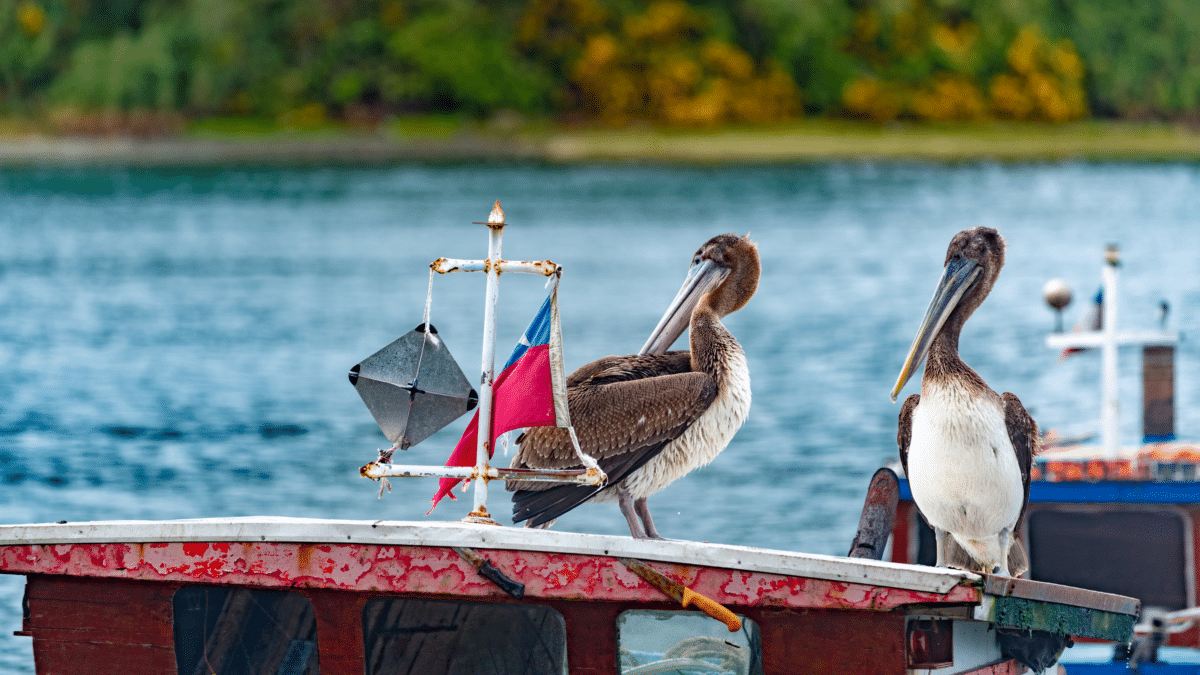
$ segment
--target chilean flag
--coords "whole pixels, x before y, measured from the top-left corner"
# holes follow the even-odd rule
[[[538,313],[516,346],[501,372],[494,380],[492,439],[489,454],[494,453],[495,439],[505,432],[521,428],[547,426],[570,426],[569,415],[566,411],[565,382],[562,367],[560,335],[557,330],[556,287],[547,297]],[[445,466],[467,467],[476,465],[479,410],[477,410]],[[444,495],[454,497],[450,490],[462,479],[442,477],[430,513]],[[556,405],[556,390],[561,395],[557,399],[561,404]]]

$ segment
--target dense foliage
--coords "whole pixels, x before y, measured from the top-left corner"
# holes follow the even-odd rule
[[[941,121],[993,119],[1064,121],[1086,116],[1191,118],[1200,110],[1200,4],[1194,0],[1149,0],[1135,3],[1089,0],[598,0],[0,0],[0,109],[16,115],[42,116],[65,124],[106,114],[121,124],[212,116],[247,116],[312,126],[330,118],[370,122],[397,112],[454,112],[486,117],[505,110],[619,124],[636,120],[690,126],[778,121],[809,113],[883,121],[900,118]]]

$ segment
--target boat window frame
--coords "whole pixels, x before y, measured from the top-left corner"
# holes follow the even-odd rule
[[[1169,512],[1179,517],[1183,524],[1184,585],[1187,607],[1196,607],[1196,597],[1195,521],[1189,508],[1175,503],[1136,503],[1116,501],[1112,502],[1083,503],[1061,502],[1037,502],[1031,501],[1022,519],[1020,535],[1024,545],[1030,546],[1029,531],[1029,524],[1032,517],[1037,511],[1055,511],[1098,515],[1115,511],[1130,512]],[[1032,565],[1033,550],[1028,550],[1027,554]]]

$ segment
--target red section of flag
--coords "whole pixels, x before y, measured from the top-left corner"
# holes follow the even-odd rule
[[[494,452],[495,438],[508,431],[521,428],[556,425],[548,344],[530,346],[521,357],[498,375],[493,386],[493,434],[489,454]],[[479,414],[477,410],[445,466],[474,466],[476,462]],[[430,512],[444,496],[449,495],[454,499],[451,489],[462,479],[441,478]]]
[[[548,343],[530,347],[518,361],[501,373],[495,388],[493,426],[495,436],[516,429],[529,427],[552,426],[556,424]]]

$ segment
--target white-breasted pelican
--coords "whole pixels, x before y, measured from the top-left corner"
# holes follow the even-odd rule
[[[956,233],[947,250],[944,272],[891,395],[893,401],[922,361],[926,360],[920,395],[909,395],[900,413],[897,437],[901,459],[915,503],[936,534],[937,565],[1015,576],[1028,568],[1026,556],[1017,536],[1028,503],[1031,464],[1038,447],[1038,428],[1017,397],[1011,393],[997,394],[958,356],[958,341],[964,323],[988,296],[1004,263],[1005,242],[996,229],[977,227]]]

